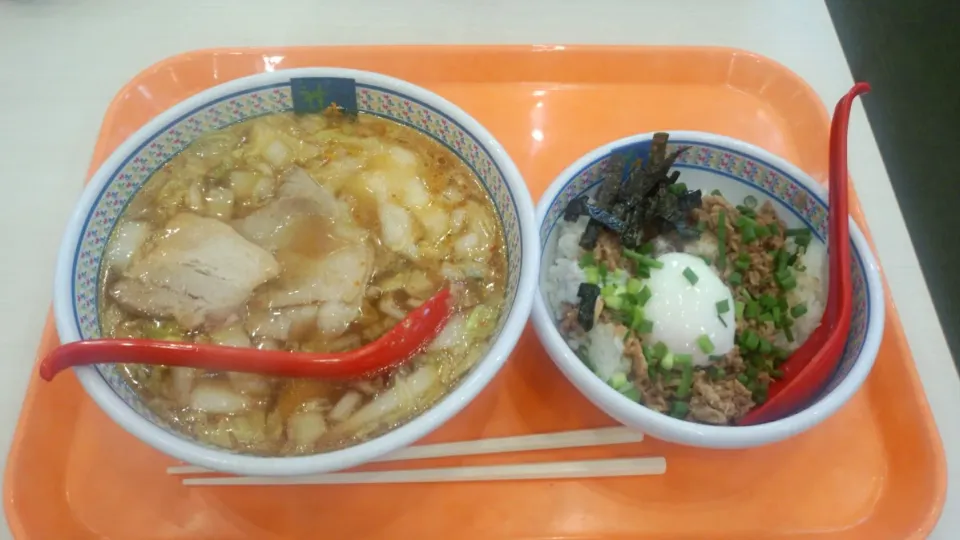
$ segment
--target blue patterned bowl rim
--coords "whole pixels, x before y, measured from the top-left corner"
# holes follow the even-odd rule
[[[381,74],[340,68],[304,68],[257,74],[210,88],[178,104],[151,120],[117,148],[93,176],[75,208],[60,246],[55,276],[54,311],[59,337],[63,343],[100,336],[96,302],[96,283],[103,246],[125,205],[150,175],[200,134],[241,120],[292,109],[291,87],[293,79],[328,78],[354,81],[358,107],[361,111],[398,121],[426,134],[452,150],[475,171],[494,202],[504,228],[508,261],[507,308],[499,322],[498,333],[484,356],[453,391],[428,410],[406,424],[379,437],[347,449],[309,456],[268,458],[238,454],[197,443],[164,426],[153,417],[111,365],[101,365],[73,369],[89,396],[121,427],[161,451],[186,462],[221,471],[249,475],[297,475],[336,470],[358,465],[414,442],[436,428],[462,409],[498,372],[516,344],[528,318],[533,300],[539,251],[533,219],[533,204],[522,176],[500,143],[472,117],[450,102],[416,85]]]
[[[885,307],[879,268],[864,236],[851,217],[850,227],[854,297],[854,316],[843,359],[822,394],[805,409],[778,421],[751,427],[706,426],[672,418],[631,402],[597,378],[563,341],[540,293],[534,303],[533,321],[538,334],[557,366],[590,400],[622,422],[633,425],[663,439],[699,446],[722,448],[746,447],[782,439],[811,427],[837,410],[860,386],[872,367],[882,337]],[[827,231],[826,190],[798,168],[769,152],[744,142],[715,134],[687,131],[671,131],[670,147],[691,146],[676,163],[676,169],[697,169],[721,175],[744,186],[758,191],[777,201],[813,231],[818,240],[823,241]],[[542,254],[546,253],[553,230],[569,200],[596,187],[610,155],[615,152],[633,151],[642,156],[648,153],[652,132],[624,138],[595,149],[563,171],[547,190],[537,206],[537,220]],[[806,197],[796,197],[796,193],[804,193]]]

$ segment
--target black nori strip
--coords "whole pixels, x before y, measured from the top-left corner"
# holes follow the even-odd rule
[[[615,154],[611,157],[610,164],[604,174],[603,180],[597,191],[595,199],[597,206],[603,209],[610,209],[617,200],[621,186],[621,178],[626,159],[622,154]]]
[[[585,331],[590,331],[594,324],[594,318],[597,299],[600,295],[601,289],[598,285],[587,283],[581,283],[578,290],[578,296],[580,300],[578,311],[578,322]]]
[[[596,246],[600,233],[603,229],[603,224],[597,220],[591,219],[588,224],[579,242],[580,247],[586,250],[593,250]]]
[[[586,206],[588,202],[587,196],[581,196],[570,201],[564,211],[564,220],[570,222],[576,221],[580,217],[586,214],[587,210]]]

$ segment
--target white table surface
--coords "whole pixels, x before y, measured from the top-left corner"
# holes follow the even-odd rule
[[[720,45],[748,49],[777,60],[806,79],[830,107],[853,83],[825,5],[815,0],[589,0],[357,0],[320,2],[307,0],[169,0],[145,2],[133,0],[0,0],[0,178],[5,186],[0,222],[7,251],[0,281],[0,351],[0,447],[9,446],[50,299],[55,252],[70,209],[78,196],[104,111],[115,92],[139,71],[160,59],[193,49],[230,46],[423,43],[517,44],[548,43]],[[858,104],[851,119],[850,168],[947,452],[952,488],[960,481],[960,426],[950,414],[960,410],[960,384],[863,108]],[[960,504],[955,496],[949,499],[933,538],[960,538]],[[10,537],[4,525],[0,538]]]

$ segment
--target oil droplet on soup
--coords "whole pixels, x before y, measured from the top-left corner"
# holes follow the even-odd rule
[[[104,336],[146,338],[295,351],[329,352],[354,349],[378,338],[410,311],[447,285],[453,293],[456,311],[439,337],[424,351],[390,373],[355,381],[289,379],[171,367],[122,365],[124,376],[152,411],[172,427],[205,443],[250,454],[278,456],[316,453],[353,445],[403,424],[447,393],[484,353],[503,308],[506,264],[501,226],[489,197],[469,168],[448,149],[416,131],[387,120],[360,114],[356,119],[334,114],[297,115],[285,113],[255,118],[203,136],[156,172],[131,202],[111,236],[100,278],[101,324]]]

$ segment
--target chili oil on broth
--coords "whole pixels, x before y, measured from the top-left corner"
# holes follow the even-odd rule
[[[333,113],[302,115],[283,113],[251,119],[201,137],[154,174],[126,208],[112,234],[100,277],[101,332],[105,337],[162,339],[292,351],[331,352],[353,349],[377,339],[410,311],[445,286],[450,286],[456,313],[428,349],[391,372],[357,381],[289,379],[178,368],[122,365],[122,373],[150,410],[171,427],[202,442],[238,452],[270,456],[300,455],[333,450],[361,442],[405,423],[446,394],[485,351],[504,304],[506,263],[502,230],[491,200],[471,170],[453,152],[419,132],[388,120],[363,114],[350,118]],[[200,265],[208,273],[240,286],[211,293],[209,288],[190,290],[208,276],[187,273]]]

